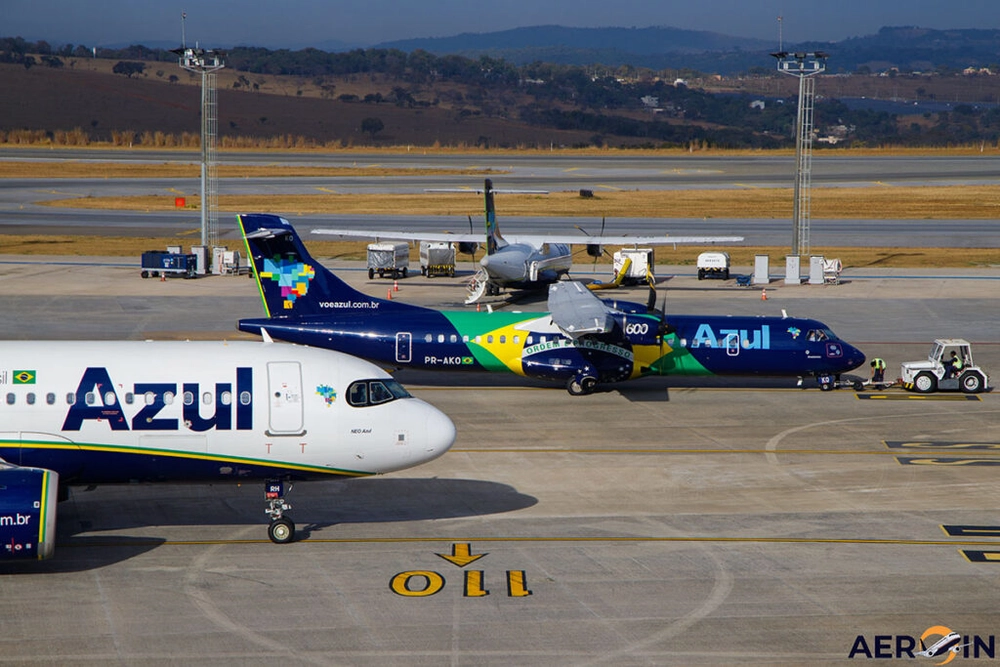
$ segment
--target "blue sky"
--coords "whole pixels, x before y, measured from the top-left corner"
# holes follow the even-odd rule
[[[487,32],[523,26],[551,24],[581,27],[624,26],[629,27],[666,26],[777,40],[777,16],[782,14],[786,42],[813,40],[834,41],[873,33],[883,26],[914,25],[931,28],[1000,28],[1000,0],[823,0],[575,0],[420,0],[201,0],[197,2],[170,0],[0,0],[0,35],[95,46],[137,43],[180,44],[181,12],[187,11],[187,40],[207,47],[240,44],[293,48],[342,42],[356,47],[403,38],[447,36],[464,32]]]

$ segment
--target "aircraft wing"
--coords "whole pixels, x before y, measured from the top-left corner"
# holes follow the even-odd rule
[[[609,308],[583,284],[576,281],[559,281],[549,286],[548,306],[551,319],[563,333],[573,339],[589,334],[607,333],[614,327],[614,319]]]
[[[647,245],[655,246],[691,244],[739,243],[745,240],[743,236],[671,236],[667,235],[653,236],[586,236],[567,234],[525,235],[504,233],[504,238],[510,243],[526,243],[539,247],[545,243],[554,243],[582,245],[626,246]]]
[[[503,234],[507,243],[526,243],[538,248],[547,243],[555,243],[585,245],[595,244],[613,246],[651,245],[655,246],[691,244],[739,243],[746,240],[741,236],[591,236],[551,234],[541,235]],[[313,229],[313,234],[343,237],[353,237],[408,241],[464,242],[486,243],[486,234],[473,233],[469,234],[463,233],[396,231],[335,229]]]
[[[484,244],[486,240],[486,234],[455,234],[443,232],[437,233],[400,231],[362,230],[334,229],[313,229],[313,234],[343,237],[358,237],[377,240],[381,239],[407,241],[454,242],[458,243],[471,242]]]

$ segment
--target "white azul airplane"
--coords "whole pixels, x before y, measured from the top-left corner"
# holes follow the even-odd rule
[[[544,288],[569,272],[572,264],[572,244],[586,245],[588,256],[599,257],[604,253],[604,246],[616,246],[734,243],[744,241],[743,236],[624,236],[556,234],[533,234],[501,235],[496,218],[494,192],[509,192],[547,194],[543,191],[507,190],[494,190],[491,179],[485,179],[484,190],[430,190],[434,192],[467,192],[484,194],[486,234],[456,234],[413,232],[386,232],[366,230],[331,229],[315,229],[312,233],[346,237],[360,237],[412,241],[454,242],[460,252],[473,255],[481,243],[486,245],[486,254],[480,261],[480,269],[470,282],[467,304],[474,303],[484,295],[497,295],[503,288],[526,289]]]
[[[429,461],[447,452],[457,435],[452,421],[438,409],[412,396],[387,373],[370,363],[342,353],[267,341],[263,342],[50,342],[0,342],[0,558],[48,558],[55,549],[56,499],[65,495],[67,486],[138,482],[240,482],[264,480],[270,539],[278,544],[293,541],[295,533],[283,492],[291,481],[337,477],[356,477],[396,471]]]

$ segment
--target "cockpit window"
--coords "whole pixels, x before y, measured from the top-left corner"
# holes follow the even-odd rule
[[[349,386],[347,392],[347,401],[349,405],[356,407],[362,407],[381,404],[398,399],[412,397],[396,380],[386,379],[356,381]]]
[[[828,329],[816,329],[808,331],[806,339],[811,342],[817,342],[836,339],[836,336]]]

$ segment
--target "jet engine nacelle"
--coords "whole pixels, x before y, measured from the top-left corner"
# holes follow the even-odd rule
[[[479,244],[475,242],[460,242],[457,244],[459,252],[465,254],[474,255],[479,249]]]
[[[58,473],[43,469],[0,465],[0,559],[45,559],[53,556],[55,545],[56,506],[58,498]]]
[[[587,244],[586,249],[587,253],[590,257],[599,258],[603,255],[604,251],[602,244]]]

